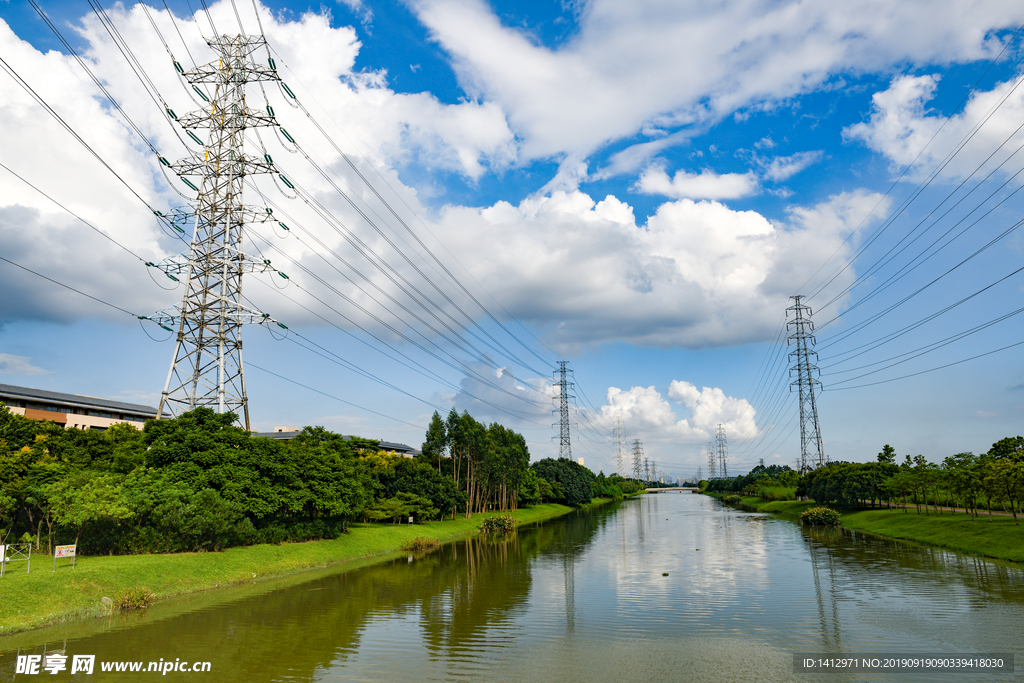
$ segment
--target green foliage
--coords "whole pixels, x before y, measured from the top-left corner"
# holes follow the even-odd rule
[[[425,458],[429,461],[437,460],[440,464],[441,457],[446,457],[449,443],[445,422],[436,410],[433,415],[425,436],[425,440],[421,446],[421,450]]]
[[[787,501],[796,499],[796,487],[764,485],[757,489],[757,494],[760,499],[766,501]]]
[[[987,455],[995,459],[1003,459],[1015,462],[1024,462],[1024,437],[1020,436],[1014,437],[1007,437],[996,442],[988,452]]]
[[[394,497],[376,501],[366,512],[367,519],[375,521],[390,520],[394,523],[401,521],[411,516],[416,520],[431,520],[437,518],[439,510],[431,506],[431,500],[412,493],[400,492]]]
[[[537,504],[577,493],[574,481],[548,483],[529,468],[530,455],[523,436],[496,423],[486,426],[465,413],[450,412],[447,422],[435,413],[425,444],[426,456],[417,460],[379,452],[379,441],[343,436],[319,427],[306,427],[287,443],[255,436],[236,425],[237,417],[202,407],[169,420],[150,420],[141,431],[130,424],[117,424],[104,431],[66,429],[53,422],[28,420],[0,405],[0,538],[13,533],[34,536],[36,543],[77,538],[84,554],[215,551],[237,545],[331,538],[345,531],[352,520],[429,520],[461,511],[514,510],[520,503]],[[612,496],[621,495],[611,482],[601,490]]]
[[[486,518],[481,524],[480,529],[481,533],[506,533],[514,531],[517,525],[515,518],[510,515],[499,515]]]
[[[46,491],[52,507],[53,517],[62,525],[74,529],[76,534],[75,541],[76,545],[84,527],[106,520],[114,521],[130,518],[133,513],[124,503],[121,497],[121,487],[120,478],[115,475],[83,471],[61,479],[46,487]]]
[[[731,478],[714,479],[707,482],[706,486],[702,486],[701,490],[712,492],[748,492],[753,494],[763,482],[779,483],[785,486],[796,485],[792,478],[796,474],[787,466],[776,465],[762,466],[758,465],[747,474]]]
[[[417,537],[405,543],[401,547],[402,550],[410,552],[424,552],[434,550],[440,547],[441,543],[436,538],[422,537]]]
[[[838,526],[840,523],[840,515],[835,509],[822,506],[807,509],[801,513],[800,518],[802,524],[814,526]]]
[[[736,505],[742,502],[742,497],[738,495],[732,494],[734,495],[729,495],[722,499],[724,503]]]
[[[867,463],[836,463],[810,471],[802,477],[796,491],[797,495],[806,495],[820,503],[834,504],[841,507],[856,507],[860,501],[882,500],[888,497],[888,490],[884,485],[886,481],[897,473],[897,466],[880,462]]]
[[[121,610],[131,610],[148,608],[155,598],[155,596],[149,588],[143,587],[132,587],[120,591],[116,594],[112,602],[113,608]]]
[[[453,479],[440,473],[433,466],[408,458],[384,454],[377,454],[363,458],[370,464],[377,491],[377,496],[381,498],[393,498],[400,493],[416,494],[429,500],[429,507],[435,508],[442,514],[449,514],[466,503],[466,493],[457,488]]]
[[[541,477],[551,483],[553,487],[556,482],[561,490],[561,497],[556,500],[568,505],[577,506],[589,503],[594,497],[594,488],[595,478],[591,471],[575,462],[567,459],[555,459],[547,458],[531,464],[531,468]]]

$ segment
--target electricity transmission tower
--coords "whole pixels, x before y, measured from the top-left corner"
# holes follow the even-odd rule
[[[633,478],[639,481],[641,478],[641,474],[643,454],[641,443],[639,439],[635,439],[633,443]]]
[[[219,54],[216,60],[182,75],[210,105],[178,118],[169,112],[195,141],[203,145],[203,151],[172,164],[162,157],[159,161],[173,170],[191,188],[198,191],[194,214],[195,227],[188,253],[155,265],[166,273],[181,276],[185,284],[182,304],[157,313],[151,319],[168,327],[177,325],[175,350],[156,415],[163,416],[165,408],[173,415],[201,406],[237,413],[248,430],[250,423],[243,371],[241,329],[243,324],[273,322],[269,315],[242,305],[242,274],[275,270],[268,261],[241,252],[245,224],[270,218],[270,209],[247,207],[242,202],[245,176],[277,172],[269,156],[257,158],[244,154],[245,129],[277,125],[273,115],[246,107],[246,84],[280,80],[276,69],[258,65],[252,54],[267,47],[263,36],[218,36],[207,42]],[[205,144],[194,131],[207,131]],[[211,96],[204,95],[199,85],[209,86]],[[187,176],[199,177],[198,188]]]
[[[717,470],[715,453],[714,451],[712,442],[708,442],[707,451],[709,474],[709,480],[713,480],[717,478]]]
[[[643,463],[644,475],[647,482],[649,483],[651,479],[650,470],[650,464],[648,458],[644,456]]]
[[[558,380],[559,390],[559,410],[560,420],[559,424],[560,432],[559,458],[571,459],[571,445],[569,411],[569,399],[575,399],[574,395],[569,394],[569,389],[574,387],[574,383],[568,380],[568,375],[572,374],[573,370],[566,368],[568,361],[558,361],[559,369],[554,372]]]
[[[719,474],[721,478],[728,478],[727,469],[727,441],[724,426],[720,423],[717,427],[716,435],[717,451],[719,466]]]
[[[793,365],[789,368],[790,378],[797,377],[791,381],[790,388],[797,386],[798,394],[801,440],[801,472],[805,472],[810,468],[821,467],[824,463],[824,452],[819,423],[815,394],[816,386],[820,387],[820,381],[816,379],[816,375],[820,375],[816,362],[817,354],[812,348],[815,343],[814,326],[811,320],[812,310],[801,303],[802,295],[790,296],[795,301],[794,305],[786,309],[787,317],[793,312],[793,320],[787,320],[787,332],[793,331],[787,337],[787,344],[795,344],[795,350],[789,353],[789,358]]]
[[[623,432],[620,418],[616,418],[614,433],[616,444],[617,468],[617,473],[621,476],[625,477],[624,462],[624,453],[622,440]]]
[[[697,481],[699,482],[704,479],[703,478],[703,473],[702,468],[703,467],[699,466],[698,467],[696,475]]]

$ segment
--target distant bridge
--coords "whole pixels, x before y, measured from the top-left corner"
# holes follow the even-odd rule
[[[698,487],[672,487],[670,488],[650,488],[646,489],[647,493],[681,492],[698,492]]]

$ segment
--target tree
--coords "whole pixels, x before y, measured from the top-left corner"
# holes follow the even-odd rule
[[[887,444],[883,448],[883,450],[877,456],[877,462],[888,464],[895,464],[896,458],[896,452],[894,448]]]
[[[1006,459],[992,459],[987,464],[985,481],[987,487],[997,492],[999,496],[1006,499],[1010,505],[1010,509],[1016,524],[1019,524],[1016,509],[1024,493],[1024,463],[1016,462]]]
[[[531,468],[541,477],[549,482],[554,489],[556,484],[562,489],[562,499],[566,504],[576,506],[589,503],[594,496],[594,475],[586,468],[573,461],[566,459],[555,459],[547,458],[531,464]]]
[[[433,415],[425,436],[425,440],[421,447],[423,455],[431,461],[436,457],[438,472],[441,473],[441,459],[447,454],[448,444],[449,442],[446,424],[436,410]]]
[[[992,448],[986,454],[995,459],[1003,459],[1015,462],[1024,462],[1024,437],[1020,436],[1014,437],[1007,437],[993,444]]]
[[[972,453],[966,452],[949,456],[943,460],[943,467],[946,471],[946,483],[953,491],[955,496],[962,498],[966,509],[976,520],[977,514],[977,497],[983,489],[980,460]]]
[[[71,476],[65,477],[47,487],[47,493],[51,503],[54,517],[59,524],[72,528],[76,531],[75,544],[77,545],[82,531],[88,526],[102,520],[120,520],[130,518],[132,513],[120,498],[121,486],[119,478],[115,475],[88,471],[80,471]]]

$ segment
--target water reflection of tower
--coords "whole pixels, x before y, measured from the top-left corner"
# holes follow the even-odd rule
[[[841,633],[837,598],[836,600],[837,585],[835,560],[831,551],[827,546],[812,540],[809,545],[819,621],[822,637],[822,647],[825,652],[841,652]],[[828,584],[827,590],[823,590],[822,583],[820,554],[827,558]]]
[[[570,633],[574,632],[575,611],[574,600],[574,568],[575,560],[574,553],[570,551],[563,554],[563,569],[565,585],[566,630]]]

